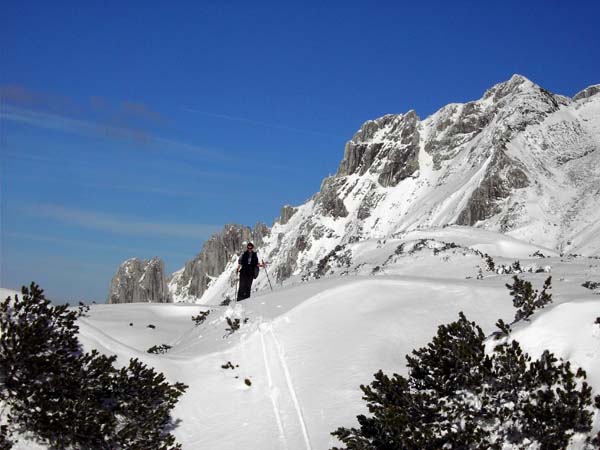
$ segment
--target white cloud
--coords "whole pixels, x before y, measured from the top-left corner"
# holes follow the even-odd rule
[[[14,107],[9,105],[4,105],[0,112],[0,118],[11,121],[21,123],[35,127],[86,135],[94,134],[98,134],[99,128],[96,124],[84,120],[76,119],[54,114],[34,111],[18,107]]]
[[[38,128],[53,130],[88,137],[100,137],[109,139],[131,141],[144,144],[152,144],[155,148],[172,155],[173,150],[182,151],[207,157],[216,160],[232,161],[231,159],[217,151],[208,149],[195,145],[151,135],[142,129],[125,126],[119,126],[98,122],[74,118],[62,115],[37,111],[4,104],[0,110],[0,119],[23,124]]]
[[[152,222],[129,217],[120,216],[84,210],[68,208],[56,205],[41,205],[37,207],[25,210],[27,214],[42,218],[54,220],[64,223],[90,229],[117,234],[135,236],[157,236],[192,239],[205,239],[221,229],[221,225],[205,224],[181,223]]]

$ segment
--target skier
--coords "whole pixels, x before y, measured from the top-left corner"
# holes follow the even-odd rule
[[[240,301],[250,297],[252,282],[258,275],[259,271],[259,267],[263,267],[263,265],[259,263],[257,254],[254,251],[254,246],[250,241],[247,245],[247,250],[238,258],[238,264],[237,273],[239,273],[239,289],[237,295],[237,301]]]

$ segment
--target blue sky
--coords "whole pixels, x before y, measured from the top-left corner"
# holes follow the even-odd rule
[[[204,239],[227,223],[273,222],[283,204],[300,204],[318,190],[322,179],[337,169],[345,143],[364,121],[389,113],[402,113],[414,108],[422,119],[447,103],[478,99],[487,88],[519,72],[551,91],[571,96],[588,85],[600,82],[599,2],[374,2],[27,2],[5,1],[0,19],[1,65],[0,146],[1,286],[14,289],[35,279],[56,301],[104,301],[110,279],[124,258],[161,256],[171,273],[200,251]]]

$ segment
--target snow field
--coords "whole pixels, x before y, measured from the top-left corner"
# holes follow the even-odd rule
[[[475,257],[458,255],[451,261],[414,254],[401,264],[413,262],[415,274],[334,277],[278,288],[273,293],[263,292],[233,307],[162,305],[145,304],[94,306],[86,323],[95,327],[82,330],[84,345],[126,357],[136,356],[164,372],[170,380],[188,383],[189,388],[175,408],[174,416],[181,421],[175,432],[184,449],[206,448],[217,449],[244,448],[277,449],[326,449],[337,443],[329,434],[339,426],[356,424],[355,415],[366,412],[359,386],[370,382],[377,369],[405,374],[405,355],[429,342],[438,325],[456,320],[461,310],[490,334],[497,319],[512,321],[514,311],[505,283],[511,283],[511,275],[491,275],[482,280],[466,279],[463,272],[468,268],[475,274]],[[535,357],[546,348],[586,369],[591,386],[600,386],[600,327],[596,331],[592,322],[600,313],[600,297],[580,286],[583,281],[600,274],[587,260],[562,261],[557,257],[541,260],[553,266],[553,291],[555,303],[533,317],[532,321],[515,326],[514,337]],[[145,315],[164,330],[163,341],[148,342],[146,335],[137,336],[127,325],[130,316]],[[150,355],[142,351],[147,344],[169,343],[174,346],[167,355]],[[249,319],[238,331],[225,339],[226,317]],[[212,309],[206,322],[196,328],[190,317],[207,308]],[[507,237],[508,244],[497,243],[501,253],[517,250],[526,251]],[[547,274],[521,274],[539,289]],[[377,258],[377,251],[388,252],[383,246],[364,250],[361,257]],[[235,369],[220,368],[230,360]],[[481,236],[471,236],[472,242],[481,242]],[[109,333],[98,333],[100,327],[108,327]],[[112,319],[107,318],[112,308]]]

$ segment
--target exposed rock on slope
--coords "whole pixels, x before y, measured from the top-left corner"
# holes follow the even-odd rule
[[[419,121],[415,111],[410,111],[405,115],[387,115],[377,120],[366,122],[346,145],[343,159],[336,174],[336,178],[354,174],[364,175],[368,171],[374,174],[378,174],[378,182],[385,187],[394,186],[404,179],[414,174],[419,168],[418,156],[420,139],[418,128]]]
[[[244,242],[252,241],[259,249],[263,242],[263,238],[268,235],[269,229],[265,224],[257,223],[253,229],[247,226],[231,224],[225,226],[222,232],[214,235],[206,241],[200,253],[192,260],[188,261],[183,269],[175,274],[169,285],[170,290],[176,298],[189,297],[201,297],[213,279],[219,276],[230,262],[242,251]]]
[[[171,302],[167,286],[164,270],[164,264],[160,259],[154,258],[148,261],[142,261],[137,258],[133,258],[124,262],[119,268],[117,272],[111,281],[107,303],[124,303],[141,302],[162,303]]]
[[[576,94],[573,98],[574,102],[579,100],[584,99],[591,97],[600,93],[600,84],[596,84],[598,85],[592,85]]]
[[[282,225],[284,225],[288,223],[292,216],[296,213],[297,210],[298,209],[289,205],[284,205],[281,210],[281,214],[280,217],[276,221]]]
[[[465,208],[461,212],[456,221],[456,224],[472,226],[478,222],[482,221],[502,212],[501,204],[503,200],[507,199],[514,190],[524,188],[529,185],[529,179],[519,163],[506,155],[505,148],[502,147],[497,149],[492,156],[490,163],[481,182],[472,193]]]

